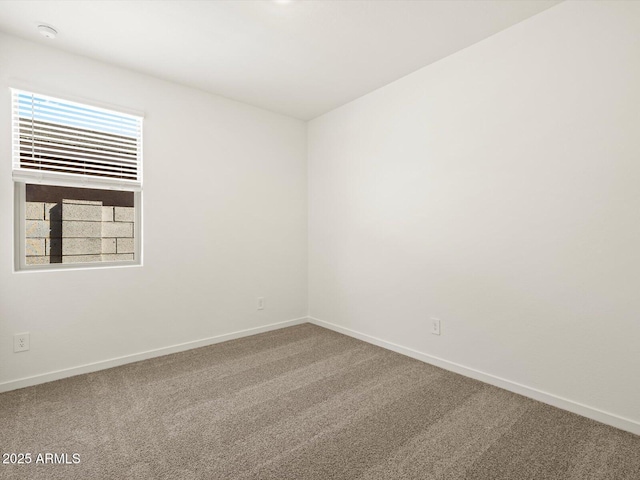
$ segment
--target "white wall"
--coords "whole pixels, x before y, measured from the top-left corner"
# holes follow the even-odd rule
[[[513,382],[640,423],[640,2],[566,2],[310,122],[309,129],[310,218],[309,222],[310,316]],[[442,319],[442,336],[431,336],[428,318],[433,315]]]
[[[31,43],[2,34],[0,41],[0,156],[0,389],[22,384],[5,384],[14,380],[302,317],[307,314],[307,227],[306,124],[284,116]],[[144,267],[28,273],[13,273],[13,188],[11,170],[9,82],[17,80],[37,91],[126,107],[144,111]],[[31,351],[13,354],[13,333],[31,332]],[[266,310],[256,311],[257,296],[266,297]]]

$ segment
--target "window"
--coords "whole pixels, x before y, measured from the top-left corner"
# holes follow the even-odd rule
[[[56,268],[100,264],[141,264],[142,125],[141,117],[24,91],[12,89],[12,143],[13,179],[16,191],[16,270]]]

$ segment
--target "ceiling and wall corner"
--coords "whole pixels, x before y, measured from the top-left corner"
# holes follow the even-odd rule
[[[285,4],[263,0],[223,1],[131,1],[5,0],[0,3],[0,31],[29,40],[45,43],[35,29],[39,23],[50,24],[60,31],[58,37],[47,44],[65,51],[85,56],[305,120],[309,120],[492,35],[559,3],[555,0],[459,0],[421,1],[405,0],[293,1]]]

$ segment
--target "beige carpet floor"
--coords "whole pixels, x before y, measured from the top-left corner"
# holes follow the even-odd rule
[[[640,480],[640,437],[616,429],[309,324],[306,324],[2,394],[0,398],[0,451],[11,452],[80,454],[79,465],[0,465],[1,479],[183,479],[319,479],[341,479],[596,480]]]

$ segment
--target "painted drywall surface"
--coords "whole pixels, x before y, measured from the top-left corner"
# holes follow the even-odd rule
[[[307,308],[306,262],[307,232],[306,123],[186,88],[4,35],[0,37],[0,104],[3,108],[0,127],[0,383],[16,379],[238,331],[305,316]],[[28,273],[13,273],[13,185],[11,179],[10,134],[10,99],[8,83],[43,92],[144,111],[144,170],[143,215],[144,267]],[[31,351],[13,354],[13,333],[31,332]],[[256,297],[266,297],[266,309],[257,312]]]
[[[640,422],[640,187],[640,109],[640,2],[566,2],[428,67],[316,119],[309,123],[309,222],[310,316]],[[442,336],[430,335],[430,316],[442,319]]]

